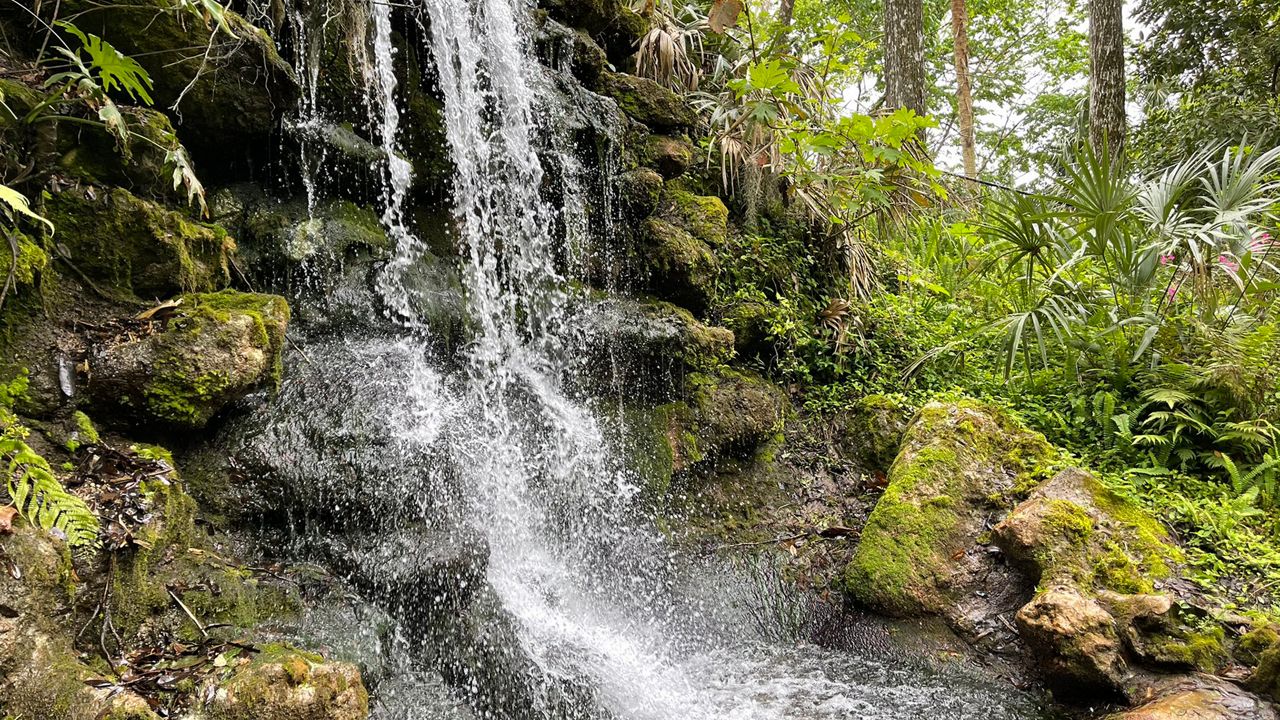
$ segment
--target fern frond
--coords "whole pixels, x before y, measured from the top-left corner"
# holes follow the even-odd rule
[[[46,460],[34,451],[22,440],[4,436],[0,441],[0,456],[7,458],[8,492],[17,509],[29,523],[44,530],[57,530],[64,534],[69,545],[74,548],[97,548],[99,540],[100,525],[97,517],[80,498],[66,491],[54,475]]]

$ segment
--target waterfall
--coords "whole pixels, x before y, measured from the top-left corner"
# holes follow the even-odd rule
[[[388,611],[407,618],[395,656],[440,658],[432,643],[467,644],[468,640],[430,626],[455,622],[480,583],[498,606],[481,627],[462,628],[500,668],[472,656],[426,668],[449,677],[448,693],[469,703],[480,718],[670,720],[973,717],[975,699],[905,663],[841,654],[803,645],[771,644],[755,634],[741,578],[716,561],[685,557],[671,548],[637,503],[639,489],[625,462],[610,447],[606,416],[578,391],[582,340],[573,324],[572,272],[586,272],[589,245],[588,194],[608,202],[616,157],[603,160],[605,188],[592,188],[587,165],[601,161],[575,155],[551,72],[533,57],[531,0],[348,0],[368,3],[369,62],[364,91],[376,144],[381,148],[380,219],[396,250],[377,278],[378,290],[402,332],[393,338],[353,336],[315,340],[312,352],[325,366],[298,368],[274,403],[281,411],[250,430],[250,443],[288,486],[313,495],[307,506],[327,515],[324,532],[355,536],[330,557]],[[453,165],[453,231],[473,337],[458,362],[434,354],[430,323],[415,314],[413,274],[429,253],[410,223],[414,158],[404,157],[396,21],[411,23],[431,59],[443,107],[448,153]],[[406,588],[403,576],[427,558],[458,574],[439,588]],[[485,555],[483,578],[473,578],[449,553],[475,537],[481,549],[458,556]],[[445,716],[411,702],[378,720],[423,720]],[[1012,701],[985,711],[989,719],[1030,717]],[[548,170],[554,162],[562,203],[549,202]],[[424,669],[399,665],[391,688]],[[524,684],[510,693],[502,683]]]

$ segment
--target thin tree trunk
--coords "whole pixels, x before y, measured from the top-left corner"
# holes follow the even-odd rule
[[[926,112],[923,39],[923,0],[885,0],[885,21],[884,66],[886,92],[885,103],[890,109],[909,108],[922,115]]]
[[[782,0],[778,12],[777,19],[784,27],[788,27],[792,24],[795,4],[795,0]]]
[[[962,148],[964,175],[972,180],[977,178],[972,95],[969,68],[969,59],[967,35],[968,18],[965,0],[951,0],[955,68],[957,80],[957,102],[960,140]]]
[[[1122,154],[1126,134],[1124,37],[1122,0],[1090,0],[1089,14],[1090,72],[1089,127],[1090,140],[1099,151],[1105,146],[1114,158]]]

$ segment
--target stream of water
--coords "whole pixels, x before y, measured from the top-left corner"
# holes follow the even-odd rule
[[[382,529],[369,544],[342,550],[374,601],[404,619],[404,660],[375,693],[375,716],[389,720],[426,720],[451,717],[808,720],[831,718],[1039,718],[1044,712],[1036,700],[963,665],[932,662],[883,637],[859,647],[826,648],[765,633],[744,585],[753,581],[714,560],[685,557],[667,544],[637,503],[638,482],[610,446],[608,405],[576,395],[581,341],[571,320],[563,257],[583,243],[582,160],[555,131],[555,94],[540,92],[551,80],[531,52],[531,6],[523,0],[420,0],[404,10],[423,31],[443,101],[448,151],[456,171],[452,191],[467,309],[475,333],[460,362],[437,356],[408,281],[424,248],[405,223],[412,158],[402,158],[392,3],[370,2],[371,72],[366,98],[385,157],[382,221],[397,250],[377,282],[384,301],[404,330],[393,337],[348,337],[312,343],[307,351],[326,360],[324,373],[296,366],[275,404],[277,411],[250,441],[260,455],[287,459],[281,471],[330,493],[328,503],[355,517],[364,509]],[[413,637],[482,601],[472,598],[477,581],[495,606],[468,630],[483,637],[474,656],[432,664],[442,651],[421,648]],[[407,595],[398,577],[428,561],[450,566],[455,541],[483,578],[438,578],[426,596]],[[552,206],[544,196],[547,158],[559,165],[564,207]],[[375,476],[368,486],[346,498],[341,487]],[[518,662],[475,659],[518,656]]]

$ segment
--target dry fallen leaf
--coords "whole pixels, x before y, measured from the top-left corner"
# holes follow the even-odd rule
[[[718,34],[722,34],[729,28],[735,26],[744,7],[742,0],[715,0],[708,16],[708,22],[711,30]]]
[[[17,514],[17,509],[13,506],[7,506],[5,507],[0,507],[0,535],[8,534],[12,534],[12,523]]]

